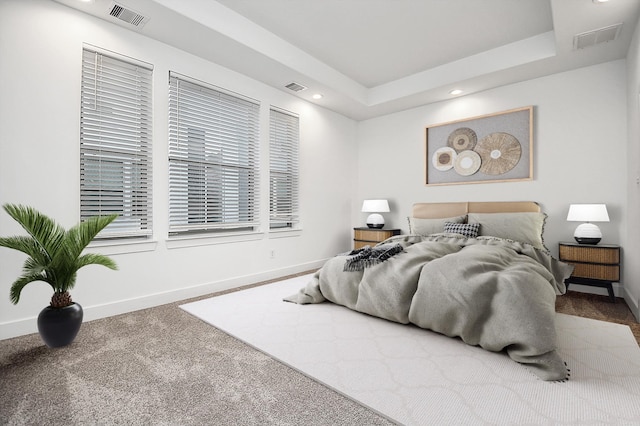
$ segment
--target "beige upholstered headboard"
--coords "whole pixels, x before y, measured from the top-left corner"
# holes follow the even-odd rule
[[[440,203],[417,203],[413,205],[411,216],[416,218],[431,219],[444,218],[458,216],[470,213],[503,213],[526,212],[541,212],[540,206],[537,203],[529,201],[521,201],[519,202],[462,202]]]

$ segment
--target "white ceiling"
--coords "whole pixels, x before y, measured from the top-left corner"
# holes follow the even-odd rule
[[[300,1],[282,0],[256,1],[218,0],[218,2],[237,12],[364,86],[370,88],[386,83],[511,42],[528,38],[553,30],[551,9],[548,1],[533,0],[465,1],[324,0],[304,0]]]
[[[87,4],[77,0],[55,0],[65,4],[205,58],[292,94],[284,86],[291,82],[296,82],[309,88],[295,95],[359,120],[451,98],[449,91],[458,87],[466,94],[594,64],[625,58],[640,13],[640,0],[612,0],[599,4],[587,0],[115,0],[120,4],[150,19],[143,27],[138,28],[108,16],[113,0],[93,0]],[[574,35],[620,23],[624,24],[616,40],[577,50],[573,46]],[[311,98],[315,92],[325,96],[318,101]]]

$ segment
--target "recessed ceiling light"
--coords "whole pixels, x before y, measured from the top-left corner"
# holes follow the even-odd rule
[[[312,98],[318,100],[323,98],[323,95],[318,93],[317,93],[313,95]]]
[[[452,95],[458,95],[463,93],[464,92],[460,89],[455,89],[448,92]]]
[[[593,2],[597,4],[600,3],[604,3],[610,1],[608,0],[593,0]]]

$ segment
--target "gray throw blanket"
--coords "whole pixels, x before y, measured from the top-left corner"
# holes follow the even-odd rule
[[[344,272],[347,256],[340,255],[330,259],[313,277],[307,286],[284,300],[302,304],[330,301],[357,311],[405,324],[410,323],[449,336],[459,336],[465,343],[498,352],[505,351],[513,360],[526,365],[543,380],[566,380],[568,376],[566,366],[556,351],[555,306],[556,295],[565,293],[564,279],[572,273],[572,267],[555,259],[551,255],[528,244],[491,237],[472,239],[444,235],[427,237],[413,236],[397,236],[387,240],[385,244],[400,245],[403,250],[383,262],[355,271]]]
[[[364,270],[365,267],[369,267],[378,264],[403,251],[401,244],[380,244],[374,247],[367,246],[350,252],[344,266],[344,271],[359,271]]]

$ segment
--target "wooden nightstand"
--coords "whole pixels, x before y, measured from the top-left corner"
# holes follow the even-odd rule
[[[601,287],[607,289],[611,301],[615,303],[615,298],[612,286],[612,282],[619,282],[620,278],[620,246],[599,244],[597,245],[589,245],[563,242],[559,244],[559,260],[572,264],[575,268],[571,276],[564,281],[568,290],[570,283]]]
[[[399,235],[402,231],[399,229],[382,229],[363,227],[354,228],[354,249],[358,249],[368,245],[373,246],[395,235]]]

